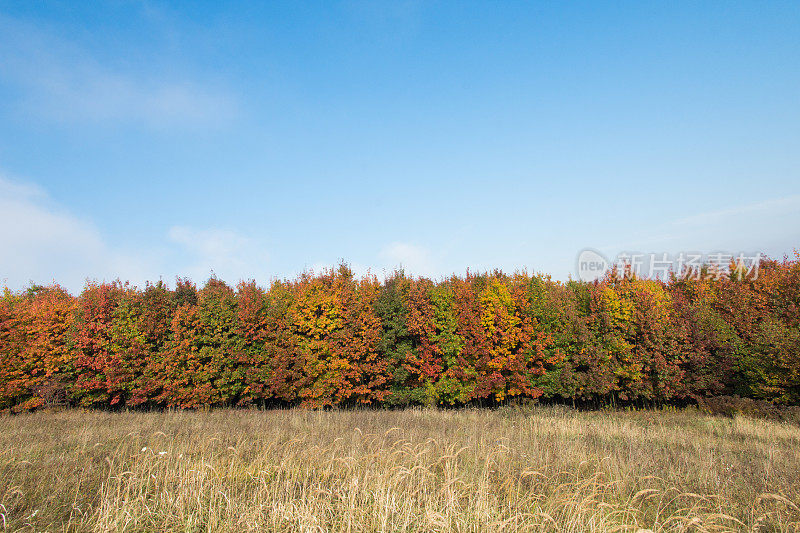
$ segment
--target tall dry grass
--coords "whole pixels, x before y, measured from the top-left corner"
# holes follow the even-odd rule
[[[5,531],[359,531],[720,531],[797,531],[800,527],[800,427],[745,418],[728,419],[705,416],[696,411],[578,412],[559,407],[496,410],[310,411],[297,410],[142,413],[60,412],[0,417],[0,522]]]

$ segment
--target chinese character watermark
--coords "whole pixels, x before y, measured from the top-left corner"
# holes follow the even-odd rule
[[[664,252],[652,253],[630,252],[621,252],[611,261],[597,250],[587,248],[579,252],[576,263],[578,280],[589,282],[601,279],[611,272],[643,279],[667,281],[671,279],[708,279],[719,280],[724,278],[749,279],[757,279],[760,262],[764,258],[760,252],[752,253],[735,253],[719,251],[709,253],[693,252],[682,252],[671,254]]]

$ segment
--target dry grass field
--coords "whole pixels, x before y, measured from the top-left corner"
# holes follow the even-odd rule
[[[400,410],[308,411],[304,410],[122,413],[68,411],[0,417],[0,522],[5,531],[361,531],[795,531],[800,529],[800,427],[746,418],[725,419],[703,415],[697,411],[581,412],[555,406],[490,410]]]

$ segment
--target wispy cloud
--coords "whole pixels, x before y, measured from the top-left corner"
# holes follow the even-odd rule
[[[90,53],[71,42],[27,24],[0,15],[0,82],[21,89],[18,102],[9,104],[21,106],[27,116],[32,115],[55,121],[90,122],[124,121],[155,128],[208,126],[226,123],[238,114],[237,105],[233,97],[198,80],[152,74],[147,72],[130,72],[115,66],[105,65]]]
[[[377,254],[367,258],[365,262],[352,261],[342,258],[338,260],[321,260],[305,266],[302,270],[295,270],[292,275],[297,275],[304,271],[318,273],[336,269],[343,260],[348,265],[356,277],[373,276],[380,278],[390,276],[397,268],[402,268],[406,275],[413,276],[435,277],[443,274],[442,266],[439,259],[442,254],[434,254],[426,247],[407,242],[393,242],[380,249]]]
[[[384,247],[379,253],[379,257],[386,269],[392,269],[397,267],[401,267],[410,275],[426,276],[431,277],[441,273],[440,268],[436,259],[432,253],[425,247],[405,242],[394,242]]]
[[[265,248],[258,240],[230,230],[174,226],[162,235],[156,235],[144,248],[106,241],[96,223],[75,215],[56,203],[38,186],[0,175],[0,227],[5,228],[0,234],[0,284],[19,290],[30,282],[43,283],[56,282],[74,292],[80,291],[87,279],[107,280],[119,279],[141,285],[148,280],[172,280],[176,276],[188,276],[200,284],[213,273],[223,280],[233,284],[243,279],[267,280],[269,258]]]
[[[674,219],[633,234],[628,240],[600,248],[605,252],[613,254],[623,250],[628,251],[662,252],[697,251],[708,253],[716,251],[743,252],[762,252],[776,257],[791,252],[793,247],[800,246],[800,194],[783,197],[699,213]]]
[[[57,281],[72,290],[80,290],[86,278],[111,279],[118,277],[135,280],[141,278],[150,269],[141,254],[128,254],[107,245],[96,227],[90,222],[82,219],[54,204],[44,191],[36,186],[13,180],[0,176],[0,226],[6,229],[0,233],[0,281],[14,288],[22,287],[30,281],[47,283]]]
[[[736,220],[745,220],[753,222],[753,218],[774,217],[784,214],[800,214],[800,194],[786,197],[737,206],[726,209],[711,211],[677,219],[672,224],[679,227],[693,227],[730,222]]]
[[[188,261],[182,269],[183,273],[200,282],[208,278],[212,273],[225,280],[234,283],[244,279],[254,278],[265,282],[269,257],[264,246],[255,239],[230,230],[211,228],[198,229],[186,226],[174,226],[167,231],[170,242],[182,248]]]

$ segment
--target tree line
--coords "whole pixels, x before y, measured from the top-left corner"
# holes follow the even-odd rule
[[[103,408],[196,408],[216,406],[293,405],[312,407],[359,405],[454,405],[502,402],[517,398],[602,403],[641,403],[690,402],[711,396],[731,394],[783,404],[800,404],[800,255],[791,259],[762,261],[756,276],[733,269],[724,275],[706,268],[664,281],[640,279],[628,272],[612,272],[597,282],[559,282],[541,274],[491,272],[439,280],[409,277],[399,270],[381,282],[375,276],[356,277],[347,265],[261,287],[254,281],[240,282],[235,288],[212,276],[199,290],[190,280],[178,279],[173,289],[161,282],[137,288],[125,283],[88,283],[78,297],[57,286],[34,286],[22,291],[5,290],[0,301],[0,410],[22,411],[58,404]]]

